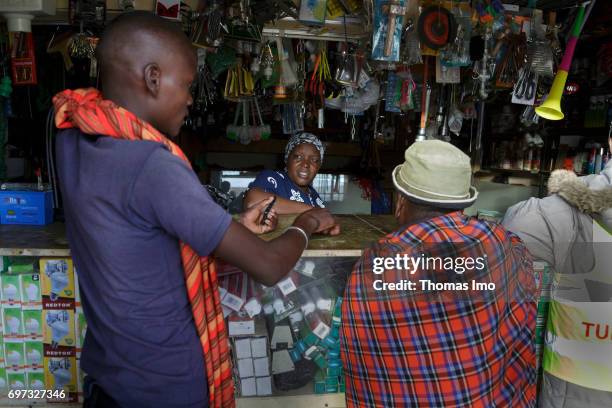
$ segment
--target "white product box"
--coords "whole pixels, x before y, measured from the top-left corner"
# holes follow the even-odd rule
[[[252,357],[255,358],[268,357],[267,338],[265,337],[251,338],[251,349]]]
[[[272,395],[272,387],[271,376],[266,376],[268,377],[264,377],[256,378],[256,383],[257,395],[259,396],[263,396]]]
[[[41,274],[36,273],[32,274],[27,274],[19,275],[20,277],[22,308],[24,310],[42,310],[42,293],[40,275]]]
[[[253,396],[257,396],[256,379],[254,378],[244,378],[246,379],[241,379],[241,395],[244,397]]]
[[[240,359],[237,361],[238,369],[239,374],[240,378],[244,378],[253,377],[254,375],[254,370],[253,359],[251,358],[247,358],[243,359]]]
[[[266,356],[262,358],[255,358],[253,361],[255,376],[257,377],[270,376],[269,360]]]
[[[251,339],[249,338],[244,338],[242,339],[236,339],[235,341],[235,345],[236,359],[240,359],[253,357],[252,356],[251,347]]]
[[[1,274],[1,291],[2,305],[3,309],[12,308],[21,309],[21,292],[22,294],[21,285],[21,280],[19,275]]]

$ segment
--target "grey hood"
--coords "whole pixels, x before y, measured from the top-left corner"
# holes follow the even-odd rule
[[[612,162],[609,162],[605,169],[598,175],[593,175],[579,178],[573,172],[565,170],[557,170],[551,174],[548,184],[548,188],[549,194],[556,194],[581,212],[591,216],[596,215],[601,215],[603,221],[607,226],[612,227]]]

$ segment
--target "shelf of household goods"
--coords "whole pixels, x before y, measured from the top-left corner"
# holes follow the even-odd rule
[[[257,153],[280,154],[284,153],[285,147],[287,143],[287,139],[274,139],[254,141],[247,145],[231,141],[223,137],[217,138],[207,138],[205,144],[205,151],[208,153]],[[326,156],[360,157],[362,153],[359,144],[355,143],[339,142],[326,142]]]
[[[609,128],[607,127],[585,128],[587,127],[547,127],[546,130],[562,136],[573,136],[596,137],[608,137]]]
[[[308,248],[303,255],[308,257],[361,256],[361,250],[366,247],[373,241],[395,230],[395,222],[393,216],[349,215],[337,215],[343,233],[338,236],[314,235],[310,240]],[[58,222],[45,226],[7,225],[0,225],[0,255],[7,256],[37,256],[66,257],[70,256],[70,250],[65,235],[65,227],[63,223]],[[281,234],[293,221],[296,216],[281,216],[278,227],[274,232],[262,236],[263,239],[271,239]]]
[[[533,171],[513,169],[493,168],[484,168],[477,172],[476,171],[476,176],[483,176],[495,174],[505,174],[517,177],[533,177],[538,176],[541,174],[549,174],[549,171],[539,171],[533,172]]]

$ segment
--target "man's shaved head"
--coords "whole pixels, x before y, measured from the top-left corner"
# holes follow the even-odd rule
[[[171,136],[177,134],[192,98],[183,91],[188,89],[195,73],[196,59],[194,49],[186,35],[180,30],[180,25],[161,18],[149,12],[135,11],[121,15],[111,22],[105,30],[96,50],[96,55],[100,69],[101,86],[104,96],[131,111],[144,120],[149,122],[159,130]]]

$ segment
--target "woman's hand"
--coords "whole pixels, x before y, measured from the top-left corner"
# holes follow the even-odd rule
[[[270,209],[265,220],[263,220],[264,212],[267,206],[272,202],[274,197],[272,196],[251,205],[240,215],[240,220],[239,222],[252,232],[256,234],[264,234],[272,231],[276,229],[278,220],[278,216],[274,208]]]

